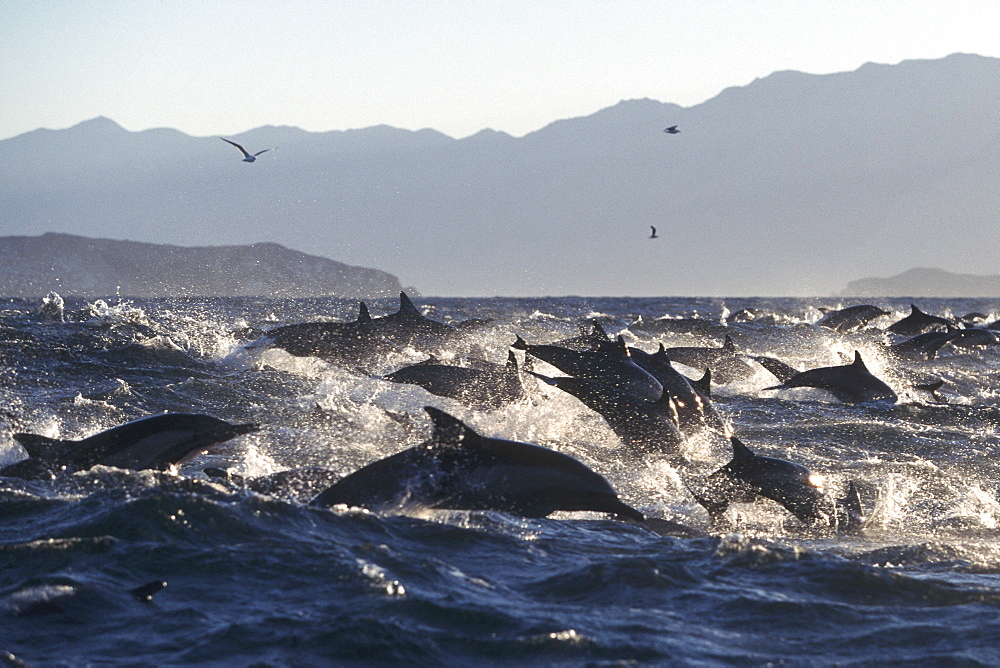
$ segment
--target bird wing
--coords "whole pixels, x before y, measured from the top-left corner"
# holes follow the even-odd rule
[[[250,154],[240,145],[234,142],[224,138],[219,137],[224,141],[238,148],[242,152],[245,157],[250,157]]]
[[[265,152],[272,150],[274,150],[269,148],[270,149],[265,149],[258,152],[254,154],[254,157],[258,156]]]

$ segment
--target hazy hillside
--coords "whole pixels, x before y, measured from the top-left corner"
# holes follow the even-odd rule
[[[850,282],[842,293],[843,296],[875,297],[880,296],[946,297],[963,297],[967,298],[1000,296],[1000,275],[985,276],[953,273],[934,268],[916,268],[888,278],[866,278]]]
[[[349,266],[324,258],[307,255],[272,243],[222,247],[185,247],[87,238],[70,235],[49,233],[35,237],[0,237],[0,296],[40,297],[53,290],[61,294],[100,297],[119,294],[123,296],[251,296],[306,297],[325,295],[365,299],[397,296],[401,285],[396,277],[381,271]]]
[[[412,132],[383,127],[315,134],[288,127],[265,127],[231,138],[254,150],[278,145],[254,164],[241,163],[238,151],[215,137],[194,138],[170,129],[130,133],[105,118],[60,131],[39,130],[0,142],[0,233],[28,235],[52,231],[190,246],[244,244],[266,239],[308,253],[390,271],[430,295],[655,294],[722,295],[831,294],[857,277],[897,273],[914,266],[939,266],[951,271],[995,274],[1000,204],[1000,59],[955,54],[940,60],[864,66],[853,72],[829,75],[779,72],[689,108],[648,100],[626,101],[586,117],[561,120],[519,139],[489,130],[458,140],[431,130]],[[664,135],[663,127],[679,124],[680,135]],[[647,239],[650,223],[659,229],[660,239]]]

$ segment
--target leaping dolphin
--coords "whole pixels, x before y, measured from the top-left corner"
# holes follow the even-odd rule
[[[841,530],[857,530],[863,522],[862,511],[856,486],[851,482],[847,497],[835,501],[822,490],[822,479],[800,464],[781,459],[757,455],[736,437],[732,436],[733,459],[710,476],[700,492],[692,492],[699,503],[705,507],[714,520],[727,510],[731,503],[752,502],[761,497],[776,501],[805,524],[825,524]]]
[[[315,497],[310,505],[329,507],[341,504],[381,511],[413,506],[438,509],[503,511],[531,518],[541,518],[557,511],[589,511],[610,513],[624,519],[643,521],[644,515],[622,501],[606,479],[579,461],[565,454],[536,445],[482,436],[460,420],[428,405],[425,409],[433,422],[433,435],[427,442],[366,465],[342,479]]]
[[[782,384],[764,389],[771,390],[804,387],[813,387],[829,391],[838,399],[846,403],[864,403],[877,401],[891,403],[897,402],[897,395],[888,385],[870,372],[864,362],[859,351],[855,351],[855,358],[852,364],[816,368],[796,373],[790,377],[782,378],[783,374],[779,374]],[[777,373],[777,367],[773,364],[764,366],[773,373]]]
[[[244,156],[243,161],[246,162],[251,163],[256,161],[257,157],[263,153],[275,149],[264,149],[253,154],[251,154],[241,145],[227,139],[219,137],[224,141],[234,146],[240,150]]]
[[[596,350],[577,351],[552,345],[536,345],[528,344],[518,335],[512,346],[557,368],[561,371],[572,376],[591,379],[650,401],[659,400],[663,393],[663,387],[654,377],[635,363],[630,357],[623,338],[619,336],[617,340],[601,343]]]
[[[363,368],[383,360],[394,352],[398,351],[398,347],[379,333],[365,303],[360,301],[358,319],[348,322],[310,322],[287,325],[266,332],[265,336],[272,341],[274,346],[285,350],[291,355],[305,357],[314,356],[331,363]]]
[[[591,409],[600,414],[626,447],[630,450],[653,454],[676,454],[685,442],[685,437],[678,426],[676,409],[669,395],[665,391],[657,401],[646,400],[621,390],[587,378],[567,376],[559,377],[550,377],[531,372],[537,378],[574,396]]]
[[[374,331],[399,346],[409,346],[432,351],[448,347],[462,339],[464,334],[454,326],[428,318],[419,311],[405,292],[400,292],[400,307],[396,313],[372,319],[371,323]]]
[[[507,364],[503,366],[491,364],[486,368],[476,368],[442,364],[433,359],[404,367],[385,376],[385,379],[393,382],[417,385],[436,395],[455,399],[470,407],[481,410],[496,410],[524,397],[524,393],[514,352],[509,352]]]
[[[665,348],[665,353],[671,361],[702,370],[712,369],[712,379],[721,384],[744,380],[754,375],[755,371],[742,357],[731,337],[727,334],[722,345],[718,347],[684,346]]]
[[[134,470],[157,469],[162,470],[178,465],[215,446],[237,436],[257,431],[258,424],[233,424],[204,414],[166,413],[129,422],[80,440],[56,439],[29,433],[17,433],[12,436],[29,453],[29,458],[0,469],[0,476],[25,477],[45,477],[63,470],[68,472],[84,470],[96,465],[101,465]]]
[[[860,329],[876,318],[885,315],[890,312],[871,305],[858,305],[838,310],[824,310],[825,315],[815,324],[826,327],[838,332],[847,332]]]
[[[949,319],[925,313],[914,304],[911,304],[911,313],[885,329],[890,332],[904,336],[914,336],[934,331],[942,332],[949,332],[955,329],[955,324]]]

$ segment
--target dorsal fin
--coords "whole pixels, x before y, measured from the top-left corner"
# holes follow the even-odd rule
[[[671,362],[669,355],[663,343],[660,341],[658,350],[652,355],[657,358],[664,363],[669,365]]]
[[[911,315],[925,315],[916,305],[911,303]]]
[[[860,351],[856,350],[855,353],[855,358],[851,366],[853,366],[867,371],[867,368],[861,356]]]
[[[446,447],[452,447],[462,444],[470,435],[475,433],[457,418],[433,406],[425,406],[424,409],[431,418],[433,426],[433,440],[437,446]]]
[[[30,457],[42,459],[52,459],[61,455],[65,452],[72,441],[61,440],[30,433],[14,433],[13,437],[28,453]]]
[[[523,339],[520,335],[516,335],[516,339],[514,343],[511,344],[511,347],[521,350],[528,350],[528,345]]]
[[[518,368],[517,359],[512,351],[508,351],[508,357],[506,365],[506,370],[515,374],[518,372]]]
[[[689,380],[689,382],[698,394],[711,400],[711,371],[708,367],[701,379],[695,380]]]
[[[593,323],[593,330],[592,334],[595,336],[598,336],[604,339],[610,339],[603,327],[596,319]]]
[[[417,309],[405,292],[400,292],[400,307],[398,313],[401,314],[414,315],[423,317],[422,313]]]
[[[730,335],[727,334],[724,343],[722,347],[724,350],[731,351],[735,351],[736,349],[735,345]]]
[[[756,457],[755,453],[744,444],[735,436],[731,436],[730,439],[733,450],[733,457],[734,461],[744,461]]]
[[[356,322],[361,323],[370,322],[372,319],[371,315],[366,303],[362,300],[359,304],[359,314]]]
[[[624,338],[620,334],[616,340],[611,340],[603,341],[597,344],[595,350],[602,353],[629,358],[630,356]]]
[[[846,496],[838,501],[845,509],[854,514],[859,518],[864,517],[863,508],[861,502],[859,490],[855,481],[851,480],[848,485]]]

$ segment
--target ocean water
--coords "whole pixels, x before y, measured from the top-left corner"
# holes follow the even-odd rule
[[[546,299],[416,299],[424,313],[437,320],[491,319],[473,338],[490,360],[503,363],[516,334],[535,344],[572,336],[593,318],[637,347],[721,344],[724,332],[747,354],[777,357],[803,369],[841,363],[859,349],[874,372],[901,397],[895,405],[844,405],[820,390],[770,390],[778,381],[757,364],[748,377],[713,387],[715,405],[737,435],[758,453],[796,461],[823,475],[832,495],[857,481],[867,517],[861,533],[845,534],[805,527],[773,502],[737,505],[715,526],[687,489],[732,456],[724,439],[705,434],[685,444],[683,460],[653,455],[624,463],[614,454],[620,442],[599,416],[569,395],[525,378],[529,398],[495,411],[477,411],[414,386],[389,383],[378,376],[428,356],[410,349],[365,374],[265,346],[260,335],[280,325],[322,319],[353,320],[357,304],[333,299],[66,299],[62,318],[44,313],[42,300],[0,300],[0,465],[24,458],[13,432],[79,439],[130,420],[166,411],[201,412],[234,422],[258,422],[262,430],[220,445],[173,472],[129,471],[100,467],[47,481],[0,478],[0,653],[0,664],[9,665],[480,665],[1000,665],[999,349],[945,347],[934,361],[897,363],[884,355],[885,326],[909,313],[909,300],[872,300],[893,313],[859,333],[841,334],[816,325],[822,306],[847,306],[830,299],[570,298]],[[592,513],[563,513],[531,520],[500,512],[425,511],[401,514],[310,507],[306,501],[323,487],[287,487],[263,493],[205,476],[207,466],[252,478],[300,467],[322,467],[340,475],[422,441],[430,434],[424,405],[446,409],[483,434],[544,445],[577,457],[607,478],[626,501],[650,516],[670,519],[704,532],[691,539]],[[919,300],[925,312],[958,316],[980,311],[992,323],[1000,307],[994,300]],[[697,316],[722,327],[656,334],[634,323]],[[168,585],[142,602],[129,591],[153,581]],[[944,379],[937,401],[913,384]],[[395,299],[369,303],[374,316],[397,310]]]

